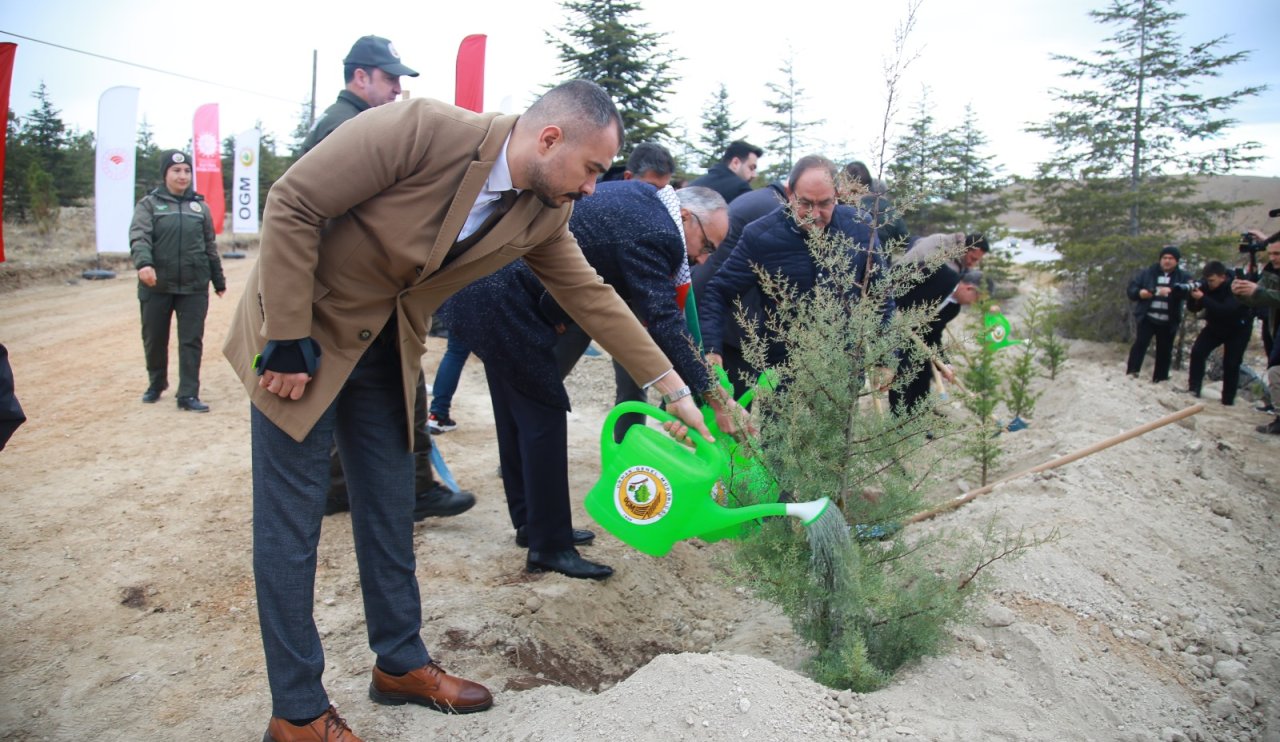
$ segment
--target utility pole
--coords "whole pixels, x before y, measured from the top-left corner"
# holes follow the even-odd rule
[[[308,131],[314,123],[316,108],[316,89],[317,67],[317,50],[313,49],[313,62],[310,103],[308,115]]]

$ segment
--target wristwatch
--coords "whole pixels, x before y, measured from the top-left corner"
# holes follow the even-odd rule
[[[661,400],[664,405],[670,405],[675,402],[690,396],[694,393],[689,386],[685,385],[668,394],[663,394]]]

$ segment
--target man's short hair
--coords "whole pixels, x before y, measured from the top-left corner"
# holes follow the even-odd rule
[[[567,137],[572,139],[590,132],[612,125],[616,132],[619,144],[625,140],[625,127],[617,108],[607,92],[596,83],[583,79],[574,79],[562,83],[550,89],[531,105],[521,118],[538,129],[551,124],[560,127]]]
[[[344,83],[352,83],[357,69],[361,69],[365,70],[367,76],[372,77],[377,67],[372,66],[365,64],[344,64]]]
[[[672,156],[666,148],[656,143],[650,142],[645,142],[637,145],[633,150],[626,164],[626,170],[637,176],[650,172],[658,176],[663,177],[673,174],[675,170],[675,164]]]
[[[792,168],[788,181],[789,188],[794,193],[799,178],[806,172],[813,169],[824,169],[834,184],[837,170],[836,165],[829,159],[821,155],[808,155],[799,159]]]
[[[721,164],[727,165],[734,159],[746,160],[750,154],[754,154],[758,158],[763,156],[763,150],[759,147],[750,144],[742,140],[736,140],[728,145],[720,161]]]
[[[1217,260],[1210,260],[1202,267],[1202,276],[1206,278],[1212,275],[1223,276],[1229,275],[1225,264]]]
[[[696,215],[701,220],[708,220],[716,211],[726,210],[728,206],[722,195],[712,189],[699,186],[690,186],[676,191],[681,207]]]
[[[976,248],[985,253],[990,253],[990,246],[984,235],[979,233],[972,233],[965,235],[964,244],[966,248]]]

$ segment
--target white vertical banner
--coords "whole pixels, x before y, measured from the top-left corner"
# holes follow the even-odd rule
[[[232,232],[236,234],[255,234],[259,232],[259,180],[260,132],[256,127],[235,135],[235,160],[232,187],[233,211]]]
[[[99,101],[95,154],[95,216],[96,248],[99,253],[129,253],[128,232],[135,205],[134,194],[136,167],[137,107],[139,88],[118,85],[105,91]]]

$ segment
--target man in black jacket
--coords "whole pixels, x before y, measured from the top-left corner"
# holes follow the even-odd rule
[[[927,348],[942,355],[943,332],[947,324],[959,314],[962,306],[974,303],[979,297],[982,273],[973,269],[961,275],[950,265],[944,264],[897,299],[896,303],[899,310],[938,304],[938,313],[929,323],[922,339]],[[891,410],[907,412],[911,410],[928,395],[933,375],[930,371],[930,361],[912,362],[909,356],[899,365],[897,376],[906,383],[899,392],[896,383],[889,393]],[[939,372],[946,381],[955,382],[954,372],[945,358]]]
[[[754,368],[742,356],[740,348],[729,344],[725,327],[732,327],[735,301],[755,290],[760,293],[759,312],[751,318],[767,345],[765,364],[772,366],[786,360],[786,347],[782,338],[768,327],[764,319],[775,312],[778,298],[763,292],[758,272],[785,278],[798,295],[806,294],[828,277],[810,253],[807,240],[811,232],[844,235],[851,240],[848,257],[855,269],[855,282],[861,284],[869,274],[874,282],[885,275],[885,262],[874,233],[853,207],[838,203],[835,184],[836,166],[825,157],[810,155],[798,160],[787,182],[790,192],[789,209],[779,208],[747,225],[732,254],[707,285],[704,300],[699,299],[699,317],[705,352],[710,363],[723,366],[734,385],[735,398],[741,396],[763,369]],[[884,309],[886,320],[895,308],[891,300]],[[860,288],[853,286],[854,295],[860,296]]]
[[[1187,307],[1191,312],[1203,309],[1206,324],[1197,337],[1190,351],[1188,390],[1199,398],[1204,375],[1207,357],[1216,347],[1223,346],[1223,385],[1221,399],[1223,405],[1233,405],[1239,382],[1239,371],[1252,329],[1252,309],[1237,300],[1232,293],[1225,265],[1219,261],[1209,261],[1202,270],[1202,287],[1192,289]]]
[[[340,125],[363,111],[392,102],[401,94],[400,76],[417,77],[419,73],[403,64],[394,46],[388,39],[370,35],[357,40],[343,61],[345,86],[336,99],[314,123],[301,147],[303,153],[308,152]]]
[[[1128,297],[1134,304],[1133,310],[1137,323],[1136,336],[1128,357],[1127,374],[1137,378],[1152,337],[1156,339],[1156,355],[1152,381],[1159,382],[1168,380],[1174,339],[1182,314],[1182,305],[1188,294],[1182,287],[1191,281],[1191,275],[1179,267],[1181,256],[1178,248],[1171,245],[1161,249],[1158,263],[1152,265],[1135,276],[1128,286]]]
[[[719,163],[712,166],[706,174],[694,180],[690,185],[710,188],[720,194],[728,204],[738,197],[751,191],[750,183],[756,175],[759,157],[763,155],[764,150],[739,139],[728,146]]]

